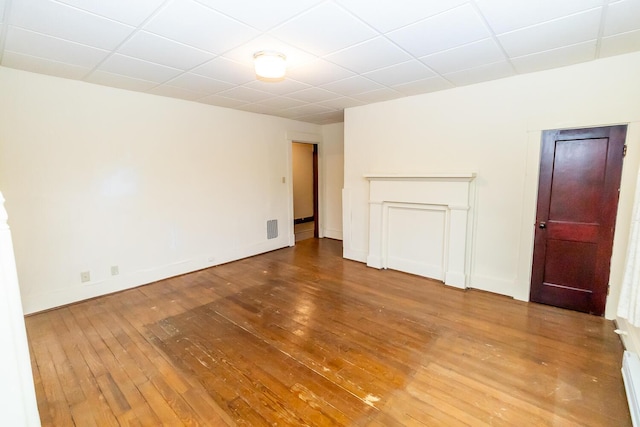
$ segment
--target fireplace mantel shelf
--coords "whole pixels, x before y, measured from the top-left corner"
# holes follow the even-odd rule
[[[372,173],[364,174],[364,178],[371,180],[400,180],[404,179],[409,180],[430,180],[435,179],[440,180],[444,179],[461,180],[473,180],[476,176],[476,172],[468,172],[466,173],[433,173],[411,174],[376,173]]]

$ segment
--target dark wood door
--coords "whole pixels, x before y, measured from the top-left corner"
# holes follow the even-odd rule
[[[604,313],[608,286],[611,256],[626,133],[626,125],[598,128],[545,131],[542,138],[542,144],[531,290],[530,297],[532,301],[599,315]]]

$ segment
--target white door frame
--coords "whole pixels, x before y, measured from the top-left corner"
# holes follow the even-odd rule
[[[295,246],[294,219],[293,196],[293,169],[292,146],[294,142],[300,143],[317,144],[318,148],[318,214],[319,218],[316,219],[316,226],[318,230],[319,239],[324,237],[324,230],[323,226],[324,222],[324,164],[323,158],[322,135],[318,134],[308,133],[293,131],[289,131],[286,134],[287,149],[286,147],[287,165],[287,194],[288,204],[287,227],[289,239],[289,246]]]

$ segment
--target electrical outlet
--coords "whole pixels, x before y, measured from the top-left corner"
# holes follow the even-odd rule
[[[88,282],[91,280],[90,277],[90,273],[89,271],[85,271],[80,273],[80,278],[82,283]]]
[[[119,275],[119,267],[116,265],[112,266],[111,267],[111,275],[114,276]]]

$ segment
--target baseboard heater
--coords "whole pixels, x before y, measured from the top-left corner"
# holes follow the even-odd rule
[[[622,367],[622,374],[632,421],[633,427],[639,427],[640,417],[640,358],[638,354],[627,351],[624,351]]]

